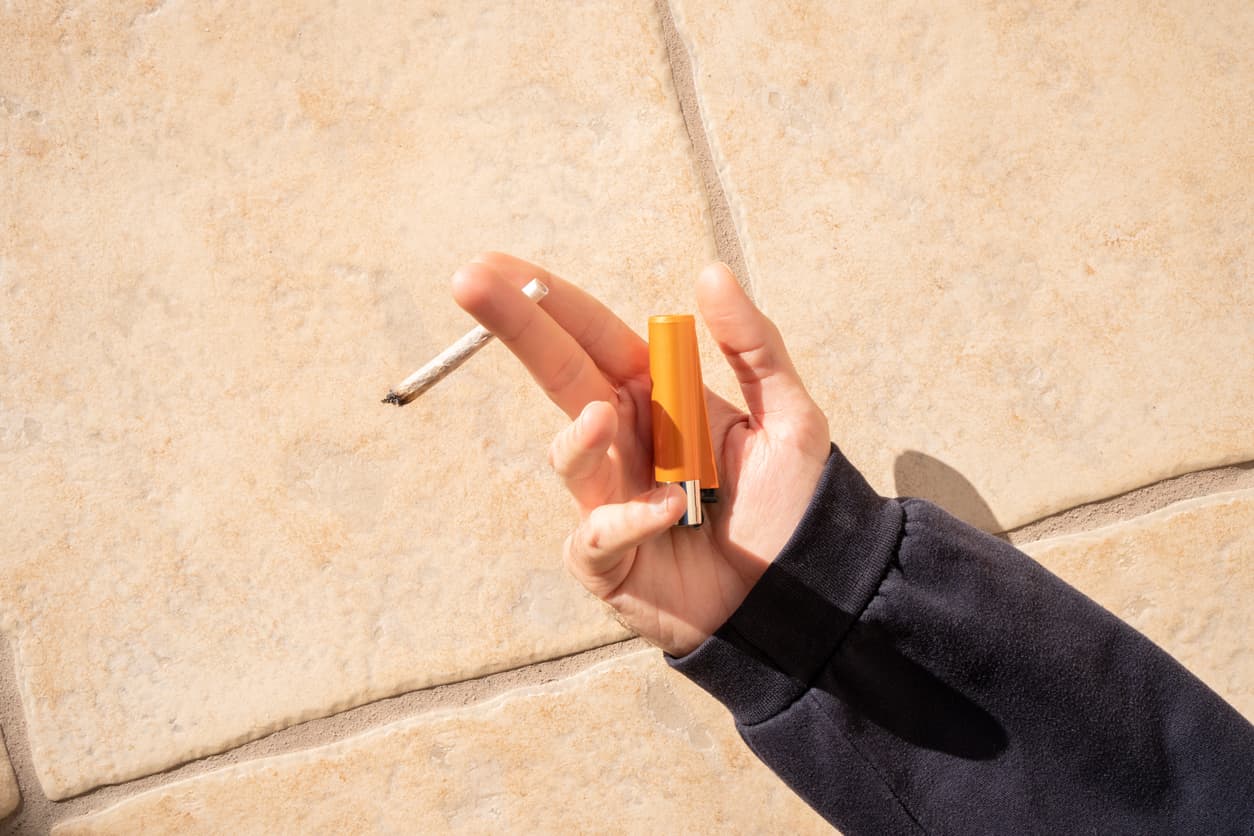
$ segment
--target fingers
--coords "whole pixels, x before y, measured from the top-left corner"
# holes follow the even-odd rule
[[[594,401],[587,405],[576,420],[558,434],[549,450],[550,463],[576,501],[581,517],[610,500],[615,487],[613,466],[607,452],[618,430],[618,417],[612,405],[602,401]]]
[[[816,409],[789,357],[778,329],[752,302],[725,265],[718,263],[705,267],[697,280],[697,304],[710,332],[736,374],[750,412],[762,424],[767,425],[773,416]]]
[[[620,381],[647,373],[648,365],[647,345],[638,335],[607,307],[585,291],[536,265],[503,253],[483,253],[471,261],[491,268],[510,284],[520,288],[533,278],[538,278],[551,289],[541,305],[547,313],[583,347],[598,367],[612,379]]]
[[[477,263],[471,263],[459,269],[453,280],[453,294],[457,302],[502,341],[525,365],[552,401],[573,418],[591,401],[613,399],[613,387],[581,345],[542,308],[528,299],[517,286],[507,281],[492,267]]]
[[[681,490],[675,485],[663,485],[624,503],[603,505],[594,509],[567,539],[565,553],[568,568],[592,593],[603,598],[613,593],[631,571],[636,547],[665,532],[681,517],[684,509]]]

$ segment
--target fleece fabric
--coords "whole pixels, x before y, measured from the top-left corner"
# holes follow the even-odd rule
[[[1094,834],[1254,834],[1254,726],[1163,650],[1008,543],[972,528],[925,500],[880,498],[834,445],[816,492],[789,542],[725,625],[690,654],[666,661],[726,705],[749,747],[808,803],[846,835],[1059,833]]]

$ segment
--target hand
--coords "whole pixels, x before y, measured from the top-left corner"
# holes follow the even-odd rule
[[[814,492],[829,452],[830,438],[826,418],[803,387],[776,327],[751,302],[724,264],[709,265],[696,280],[698,310],[738,378],[748,414],[706,389],[714,452],[720,476],[719,503],[705,506],[708,521],[698,529],[672,527],[683,511],[682,491],[676,486],[654,487],[647,343],[603,305],[584,291],[536,266],[507,255],[490,252],[458,270],[452,282],[456,302],[492,332],[523,362],[549,398],[575,420],[551,443],[550,462],[575,500],[581,520],[564,545],[566,567],[590,592],[613,606],[623,624],[674,656],[689,653],[729,618],[790,537]],[[537,307],[519,289],[532,278],[540,278],[551,290]]]

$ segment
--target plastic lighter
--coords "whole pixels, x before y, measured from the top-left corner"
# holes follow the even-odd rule
[[[653,452],[655,480],[660,483],[677,483],[683,488],[686,498],[686,512],[675,525],[697,527],[704,522],[703,502],[717,502],[718,477],[713,452],[697,343],[694,317],[690,315],[650,316],[648,324],[649,363],[652,382],[651,408]]]

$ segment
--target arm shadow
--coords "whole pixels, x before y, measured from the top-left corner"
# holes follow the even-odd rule
[[[914,497],[932,502],[963,521],[986,532],[998,534],[1004,531],[989,505],[983,499],[973,484],[954,468],[936,458],[915,450],[908,450],[898,455],[894,463],[894,485],[897,496]]]

